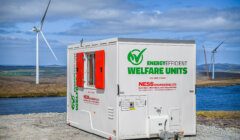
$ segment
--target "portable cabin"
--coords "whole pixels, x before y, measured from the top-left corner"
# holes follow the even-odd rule
[[[75,44],[68,46],[67,59],[67,123],[70,125],[88,132],[110,139],[131,139],[142,138],[161,137],[172,134],[191,135],[196,135],[196,97],[195,93],[196,69],[196,48],[195,41],[189,40],[171,40],[149,39],[113,38],[109,39],[82,43]]]

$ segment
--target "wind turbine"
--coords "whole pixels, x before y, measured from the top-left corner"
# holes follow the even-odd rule
[[[36,26],[33,27],[32,31],[35,32],[36,32],[36,84],[39,84],[39,32],[40,34],[43,38],[45,42],[52,54],[56,60],[57,62],[58,60],[50,45],[49,44],[42,31],[44,22],[49,6],[51,2],[51,0],[49,0],[47,7],[42,18],[40,23],[40,27]]]
[[[204,50],[205,64],[206,73],[208,78],[209,79],[210,79],[209,74],[209,70],[207,60],[205,46],[203,44],[202,46]]]
[[[214,67],[215,63],[215,53],[217,53],[217,49],[225,42],[223,40],[218,46],[213,49],[211,53],[212,53],[211,57],[212,65],[212,80],[216,79],[215,78],[215,65]]]

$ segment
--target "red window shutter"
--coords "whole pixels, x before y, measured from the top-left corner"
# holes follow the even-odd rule
[[[76,60],[76,66],[77,64],[76,70],[76,74],[77,72],[76,77],[76,83],[78,87],[84,87],[84,53],[77,53]]]
[[[105,51],[103,50],[99,50],[101,51],[96,51],[95,54],[95,87],[99,89],[104,89],[105,87]]]

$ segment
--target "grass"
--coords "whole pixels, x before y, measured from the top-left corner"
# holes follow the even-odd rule
[[[34,76],[35,74],[35,67],[31,66],[0,66],[0,76]],[[40,75],[44,77],[53,77],[62,76],[66,75],[66,67],[62,66],[63,67],[40,67]]]
[[[50,96],[66,96],[66,77],[64,76],[54,77],[48,78],[50,77],[44,77],[40,78],[40,84],[38,85],[35,84],[35,77],[33,76],[0,76],[0,98],[7,97],[31,97]]]
[[[203,117],[209,119],[240,119],[240,111],[198,111],[197,114],[198,117]]]
[[[233,127],[231,128],[236,128],[240,129],[240,111],[198,111],[197,114],[197,123],[200,124],[204,125],[213,126],[224,128],[228,128]]]
[[[202,80],[197,80],[196,86],[200,87],[211,86],[226,86],[235,85],[239,85],[240,83],[240,79],[226,79],[210,80],[204,80],[200,79]]]
[[[196,84],[198,87],[215,86],[222,86],[239,85],[240,83],[240,75],[239,71],[238,73],[234,72],[216,72],[215,74],[215,78],[217,79],[213,80],[210,80],[209,77],[206,76],[206,73],[202,72],[198,72],[197,75],[197,80]]]
[[[35,84],[35,67],[33,66],[0,66],[0,98],[7,97],[30,97],[51,96],[66,96],[66,67],[40,67],[40,84],[38,85]]]

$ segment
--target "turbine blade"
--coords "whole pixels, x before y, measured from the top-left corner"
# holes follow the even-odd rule
[[[47,7],[43,16],[41,20],[40,30],[42,30],[43,24],[48,10],[49,6],[51,2],[51,0],[49,0]]]
[[[42,31],[40,31],[41,34],[45,42],[53,55],[56,60],[57,62],[58,60],[58,59],[52,49],[45,37]]]
[[[223,41],[215,48],[214,48],[212,52],[218,51],[216,50],[225,42]]]

